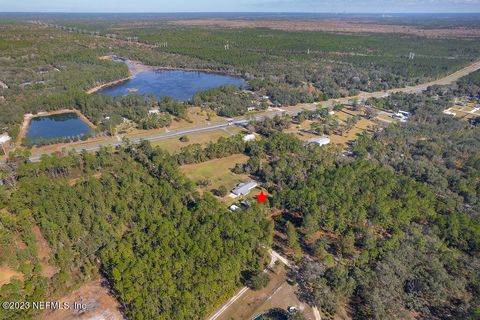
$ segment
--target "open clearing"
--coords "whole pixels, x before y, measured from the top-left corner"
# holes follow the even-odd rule
[[[361,21],[340,19],[302,20],[285,20],[281,19],[275,20],[244,20],[238,19],[234,20],[228,19],[187,19],[172,21],[169,24],[185,26],[197,26],[201,27],[208,26],[232,28],[266,28],[278,30],[293,31],[318,31],[331,32],[354,33],[395,33],[406,34],[431,38],[480,38],[480,29],[476,28],[464,28],[464,27],[444,29],[440,28],[436,29],[432,28],[424,29],[414,26],[403,25],[383,24],[376,22]]]
[[[445,110],[444,111],[445,114],[454,115],[452,116],[468,119],[474,118],[480,116],[480,105],[478,105],[474,103],[470,103],[466,105],[461,105],[457,104]]]
[[[271,279],[267,287],[257,291],[249,290],[245,293],[236,301],[223,313],[215,320],[238,320],[253,319],[254,316],[260,315],[273,308],[280,308],[285,310],[290,306],[294,306],[303,311],[306,319],[314,319],[311,307],[299,301],[295,293],[295,288],[286,282],[286,271],[283,269],[277,273],[269,271],[267,272]]]
[[[124,318],[121,313],[119,304],[109,293],[108,288],[102,285],[102,281],[98,280],[84,285],[79,289],[59,299],[60,303],[67,302],[72,306],[69,310],[62,310],[46,311],[39,319],[46,320],[123,320]],[[73,310],[73,306],[74,302],[86,304],[86,310],[82,311],[77,310]]]
[[[246,175],[239,175],[235,174],[231,171],[237,163],[245,163],[248,159],[247,155],[239,154],[219,159],[216,159],[202,163],[197,164],[185,165],[181,167],[181,171],[190,179],[195,183],[201,180],[209,179],[210,185],[205,188],[201,188],[202,191],[214,189],[224,185],[229,191],[235,187],[238,183],[248,181],[249,177]]]
[[[233,127],[231,128],[221,129],[213,131],[208,132],[185,135],[189,141],[187,142],[181,142],[179,137],[175,137],[168,139],[156,141],[151,142],[152,146],[158,146],[167,151],[171,153],[175,153],[179,151],[183,147],[193,144],[199,144],[204,145],[210,142],[216,141],[221,137],[228,137],[235,134],[239,133],[241,130],[237,127]]]
[[[5,266],[0,266],[0,287],[11,282],[13,279],[17,279],[23,281],[23,274],[14,270],[9,267]]]
[[[200,107],[189,107],[188,110],[187,120],[183,119],[173,119],[172,123],[166,128],[162,128],[150,130],[146,130],[134,129],[128,132],[128,137],[132,137],[143,134],[147,133],[158,132],[165,132],[166,129],[170,130],[174,130],[193,127],[200,125],[207,125],[213,123],[224,121],[226,118],[221,117],[212,112],[205,111]]]
[[[333,132],[329,135],[324,136],[328,136],[333,144],[339,144],[345,146],[350,142],[355,140],[358,136],[360,134],[371,127],[376,125],[373,121],[369,120],[362,116],[361,116],[362,112],[348,110],[344,110],[335,112],[335,118],[339,121],[339,125],[343,125],[347,119],[352,117],[356,115],[361,117],[352,129],[342,135],[337,134]],[[313,133],[309,132],[310,126],[314,121],[307,120],[299,124],[293,124],[290,129],[285,132],[293,134],[300,139],[304,141],[308,141],[308,140],[321,137],[321,135],[317,135]]]
[[[32,233],[34,234],[36,241],[38,252],[38,257],[40,264],[42,268],[42,276],[47,277],[45,278],[50,278],[58,272],[58,269],[54,267],[49,264],[51,249],[42,234],[38,226],[32,227]]]

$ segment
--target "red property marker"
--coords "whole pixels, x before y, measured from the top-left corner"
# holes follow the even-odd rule
[[[257,201],[258,204],[262,203],[266,203],[267,201],[268,195],[265,195],[262,190],[261,193],[258,195],[256,195]]]

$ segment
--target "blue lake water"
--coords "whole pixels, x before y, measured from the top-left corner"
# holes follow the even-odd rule
[[[169,96],[177,100],[182,101],[191,99],[195,93],[209,89],[227,85],[232,85],[238,87],[246,86],[245,80],[241,78],[226,75],[203,72],[195,71],[173,70],[157,70],[153,71],[145,71],[137,73],[134,78],[112,86],[100,90],[95,93],[106,94],[112,96],[122,96],[130,94],[143,94],[147,95],[151,94],[159,98],[162,96]]]
[[[52,139],[82,136],[91,133],[92,129],[74,113],[62,113],[64,114],[59,114],[39,117],[33,118],[30,123],[27,134],[27,138],[31,139],[34,141],[40,139],[45,139],[47,140]]]

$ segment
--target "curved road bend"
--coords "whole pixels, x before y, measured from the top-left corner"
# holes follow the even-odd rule
[[[288,110],[278,109],[272,112],[264,112],[253,117],[246,116],[235,118],[234,124],[239,125],[247,123],[253,120],[261,120],[268,117],[272,117],[286,113],[293,116],[304,110],[313,110],[320,106],[330,106],[336,103],[345,103],[350,101],[355,98],[363,100],[373,97],[379,98],[388,96],[393,93],[401,92],[410,93],[417,93],[426,90],[429,86],[436,85],[445,85],[450,84],[456,81],[460,78],[480,69],[480,60],[443,78],[433,81],[415,86],[370,93],[362,93],[357,96],[348,97],[337,99],[332,99],[322,102],[306,104],[300,104],[293,107],[289,107]],[[226,121],[211,124],[182,129],[173,130],[169,132],[148,134],[140,137],[127,137],[132,143],[138,143],[143,140],[152,141],[158,141],[189,134],[208,132],[227,127],[230,125]],[[75,147],[70,149],[80,153],[83,150],[90,152],[98,151],[102,146],[117,146],[123,143],[118,141],[110,141],[92,144],[88,146]],[[42,154],[35,154],[30,157],[30,161],[39,161]],[[0,165],[5,164],[5,160],[0,160]],[[44,152],[47,154],[53,152]]]

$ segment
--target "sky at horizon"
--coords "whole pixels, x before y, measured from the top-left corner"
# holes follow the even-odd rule
[[[0,0],[0,12],[133,12],[269,12],[305,12],[312,13],[316,12],[335,13],[448,13],[452,12],[467,13],[480,12],[480,0],[347,0],[330,1],[322,0],[238,0],[233,2],[218,0],[179,0],[173,1],[155,0],[49,0]]]

